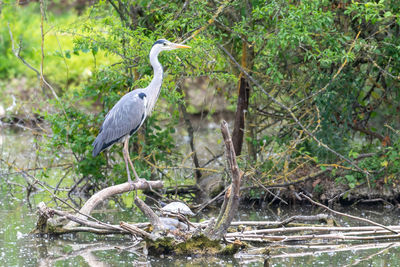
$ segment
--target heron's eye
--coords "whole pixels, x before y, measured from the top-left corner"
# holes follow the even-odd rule
[[[166,46],[168,44],[164,43],[163,42],[163,46]]]

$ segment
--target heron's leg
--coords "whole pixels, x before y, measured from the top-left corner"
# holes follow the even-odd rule
[[[126,138],[124,142],[123,151],[123,155],[126,167],[127,174],[128,180],[128,181],[132,186],[133,184],[133,183],[130,176],[130,172],[128,162],[129,158],[128,145],[127,146],[128,142],[127,143],[128,139],[128,138]]]
[[[126,149],[127,157],[128,161],[134,173],[135,178],[135,182],[143,181],[144,182],[148,185],[150,190],[152,191],[152,188],[149,182],[145,179],[140,179],[134,167],[133,163],[130,158],[128,150],[129,138],[126,138],[124,142],[124,152]]]
[[[129,144],[129,138],[126,138],[124,142],[124,151],[126,151],[127,157],[127,159],[134,173],[135,179],[135,181],[139,181],[140,179],[136,171],[130,158],[128,150]]]

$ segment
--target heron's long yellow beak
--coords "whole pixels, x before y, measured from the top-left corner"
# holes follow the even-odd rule
[[[176,48],[178,48],[187,49],[192,47],[186,45],[180,44],[174,44],[175,49]]]

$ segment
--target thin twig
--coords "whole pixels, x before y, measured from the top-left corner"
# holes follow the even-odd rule
[[[225,1],[218,7],[216,12],[212,17],[212,18],[208,20],[206,24],[194,31],[192,35],[185,39],[182,43],[185,43],[190,40],[203,31],[208,27],[215,22],[216,19],[219,15],[232,0],[229,0]]]
[[[383,253],[387,252],[388,249],[394,246],[394,243],[391,243],[386,247],[375,253],[359,259],[357,259],[352,263],[344,266],[344,267],[355,266],[359,266],[360,263],[367,260],[369,261],[370,260],[374,257],[375,257]]]
[[[251,175],[251,179],[254,181],[266,191],[273,196],[274,196],[274,199],[278,199],[285,204],[288,205],[288,203],[277,195],[275,194],[261,183],[259,180],[252,176]]]
[[[225,189],[212,199],[202,204],[201,205],[199,209],[197,210],[196,214],[199,214],[202,210],[215,201],[224,194],[225,194],[225,193],[228,189],[229,188],[231,187],[229,186],[225,188]]]
[[[300,191],[299,195],[305,198],[310,201],[310,202],[327,210],[338,215],[350,218],[361,221],[366,222],[366,223],[378,226],[382,228],[398,235],[400,235],[400,233],[385,226],[381,224],[375,222],[368,219],[363,218],[336,211],[324,205],[313,200],[312,199],[301,192]]]
[[[10,38],[11,42],[12,50],[15,56],[22,61],[22,63],[28,67],[30,69],[35,72],[37,76],[39,81],[40,81],[40,72],[35,68],[27,62],[26,63],[25,59],[20,56],[21,48],[22,48],[21,44],[21,40],[18,48],[16,48],[15,43],[12,32],[8,21],[7,24],[9,31]]]
[[[40,0],[41,21],[40,27],[41,29],[41,54],[40,73],[40,81],[42,89],[45,84],[51,91],[54,97],[57,101],[57,102],[61,104],[60,100],[53,87],[45,80],[44,75],[44,29],[43,31],[44,23],[45,12],[44,7],[44,0]],[[63,110],[66,117],[67,118],[68,118],[64,109]]]

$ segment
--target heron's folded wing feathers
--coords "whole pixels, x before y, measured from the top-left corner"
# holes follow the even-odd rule
[[[93,154],[96,155],[109,146],[118,141],[126,135],[130,135],[137,131],[143,122],[146,116],[145,100],[138,96],[139,92],[135,92],[136,90],[124,95],[109,112],[106,117],[101,129],[100,133],[93,144],[94,148]]]

